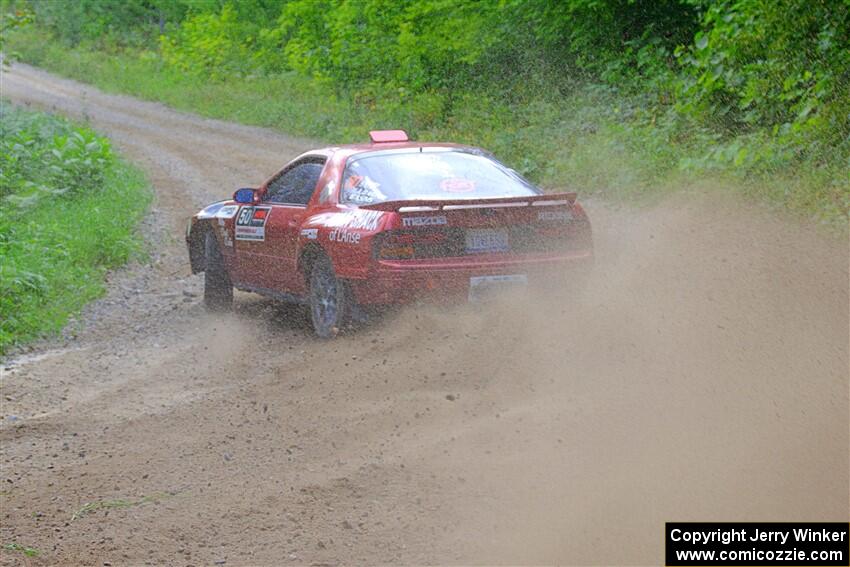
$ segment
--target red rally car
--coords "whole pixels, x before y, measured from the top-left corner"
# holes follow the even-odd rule
[[[590,223],[574,193],[546,194],[482,149],[454,144],[410,142],[404,130],[370,132],[371,143],[311,150],[293,160],[258,188],[237,189],[232,200],[211,204],[192,217],[186,235],[192,273],[205,272],[204,303],[211,309],[228,308],[233,300],[233,287],[287,301],[307,304],[317,336],[332,337],[353,316],[371,307],[403,304],[424,297],[461,297],[475,301],[494,288],[521,287],[543,283],[570,285],[569,274],[594,260]]]

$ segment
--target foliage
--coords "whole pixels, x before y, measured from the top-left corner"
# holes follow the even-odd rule
[[[31,10],[39,24],[51,30],[68,46],[74,46],[86,42],[92,42],[100,48],[109,48],[118,44],[127,46],[142,47],[148,45],[165,30],[166,23],[180,21],[188,12],[194,0],[76,0],[72,1],[38,0],[2,0],[3,4],[15,9],[25,8]]]
[[[709,4],[702,21],[702,28],[695,36],[693,45],[679,50],[688,76],[683,85],[682,109],[700,111],[709,118],[737,126],[756,125],[769,126],[809,119],[819,107],[839,94],[841,76],[850,70],[850,12],[846,3],[802,0],[722,0]]]
[[[169,36],[160,36],[161,53],[166,62],[184,72],[200,73],[214,79],[218,79],[236,74],[240,76],[247,74],[251,68],[251,45],[256,27],[237,18],[237,13],[231,4],[226,4],[219,13],[201,13],[187,19],[179,29]]]
[[[87,128],[65,129],[55,123],[45,123],[36,115],[12,114],[4,116],[4,121],[0,126],[0,196],[7,207],[15,208],[19,214],[43,202],[47,198],[63,196],[73,197],[74,193],[102,185],[106,167],[113,158],[110,143]]]
[[[623,87],[622,81],[631,79],[648,65],[670,63],[670,56],[676,46],[688,43],[698,28],[698,11],[693,4],[682,0],[570,0],[559,2],[544,0],[508,0],[504,4],[507,20],[511,23],[507,29],[531,35],[535,41],[542,57],[561,60],[560,73],[580,71],[587,75],[601,78],[615,87]]]
[[[4,10],[0,9],[0,53],[4,53],[4,58],[3,65],[8,64],[8,59],[16,59],[18,54],[5,52],[6,41],[11,31],[24,26],[32,22],[32,14],[23,9],[13,10]]]
[[[29,0],[41,28],[49,30],[60,43],[80,45],[79,50],[42,57],[49,44],[28,41],[29,32],[16,32],[18,45],[27,44],[28,58],[77,77],[213,115],[261,124],[335,141],[359,138],[363,131],[380,126],[404,126],[418,136],[444,137],[489,146],[537,180],[549,181],[567,173],[566,164],[586,169],[572,175],[611,193],[610,182],[632,195],[648,191],[675,176],[700,174],[734,178],[739,185],[765,187],[780,179],[775,189],[752,191],[780,203],[845,223],[850,203],[850,2],[843,0],[360,0],[124,0],[80,0],[80,10],[60,19],[51,0]],[[613,161],[628,169],[621,175],[601,172]],[[113,57],[108,63],[93,60],[106,49]],[[11,6],[26,0],[0,0]]]
[[[0,353],[18,342],[60,329],[71,315],[102,291],[101,276],[105,270],[123,264],[139,249],[134,228],[150,201],[144,181],[138,172],[118,160],[107,140],[87,128],[76,126],[56,117],[18,110],[4,105],[0,109],[0,263]]]

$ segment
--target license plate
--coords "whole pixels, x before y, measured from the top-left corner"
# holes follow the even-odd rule
[[[471,229],[466,232],[466,252],[471,253],[494,252],[503,252],[509,250],[508,231],[505,229]]]
[[[487,299],[500,291],[508,291],[526,288],[528,283],[526,274],[515,274],[511,275],[478,276],[470,278],[468,300],[471,302],[479,302]]]

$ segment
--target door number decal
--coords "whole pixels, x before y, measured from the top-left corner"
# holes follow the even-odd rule
[[[271,211],[271,207],[261,206],[248,206],[241,209],[236,220],[235,233],[236,240],[261,241],[265,241],[265,226]]]

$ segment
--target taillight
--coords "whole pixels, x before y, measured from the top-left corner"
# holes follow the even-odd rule
[[[414,242],[424,245],[429,245],[442,243],[446,241],[447,237],[446,233],[442,232],[427,232],[420,234],[418,237],[414,237]]]
[[[409,259],[414,257],[414,235],[403,231],[388,231],[377,236],[375,240],[375,256],[380,259]]]
[[[374,252],[375,258],[391,260],[436,257],[450,255],[448,243],[451,241],[449,233],[443,230],[427,230],[417,229],[415,230],[393,230],[382,233],[375,238]]]
[[[394,245],[391,243],[385,242],[378,248],[378,257],[382,259],[409,259],[414,257],[414,247],[411,245]]]

